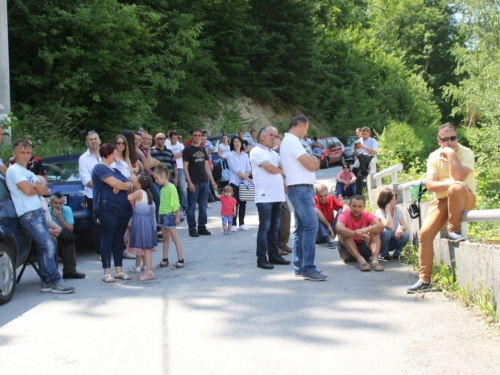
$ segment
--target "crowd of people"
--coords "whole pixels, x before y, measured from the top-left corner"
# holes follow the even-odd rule
[[[191,140],[183,144],[174,127],[156,135],[154,147],[152,135],[141,129],[137,132],[126,130],[115,136],[113,143],[102,143],[96,131],[88,131],[85,141],[88,148],[79,158],[79,168],[91,221],[92,238],[100,253],[105,283],[132,279],[123,269],[123,258],[136,258],[136,265],[129,271],[139,273],[138,282],[155,278],[151,255],[162,237],[163,257],[156,269],[169,267],[168,251],[171,238],[176,248],[177,262],[170,269],[184,268],[183,247],[176,228],[186,217],[190,237],[211,236],[207,226],[208,196],[212,193],[221,200],[221,220],[223,236],[239,230],[250,230],[245,224],[246,200],[241,191],[253,189],[259,220],[256,242],[257,267],[268,270],[277,265],[293,265],[295,276],[314,281],[325,281],[328,277],[315,266],[315,245],[326,242],[328,247],[338,250],[340,258],[347,262],[357,262],[361,271],[385,271],[381,263],[400,257],[409,237],[403,211],[397,204],[397,194],[390,188],[382,190],[377,201],[378,209],[374,214],[365,210],[365,200],[360,190],[361,182],[367,175],[370,162],[378,153],[378,142],[370,136],[370,128],[355,129],[360,140],[354,150],[358,163],[353,171],[347,162],[336,177],[335,194],[330,194],[327,186],[315,182],[321,158],[307,145],[308,119],[298,115],[291,120],[288,132],[281,139],[276,128],[271,126],[251,131],[251,139],[245,140],[243,132],[236,136],[223,135],[218,151],[219,163],[229,170],[228,182],[220,196],[212,173],[211,146],[204,131],[196,127],[190,131]],[[70,293],[76,290],[63,279],[85,278],[76,268],[75,239],[73,232],[74,219],[61,194],[52,194],[49,208],[43,197],[50,194],[46,184],[46,174],[41,160],[32,156],[33,143],[24,137],[13,143],[13,158],[8,169],[0,160],[0,172],[4,174],[21,224],[32,236],[36,244],[43,292]],[[432,241],[442,226],[448,221],[449,239],[456,242],[464,239],[460,234],[460,216],[462,211],[472,209],[475,204],[474,159],[472,152],[457,142],[456,129],[449,123],[438,128],[438,143],[440,148],[428,157],[427,186],[436,196],[424,221],[420,235],[420,278],[416,284],[407,288],[409,293],[429,288],[433,254]],[[295,221],[292,247],[288,247],[291,214],[287,201],[292,203]],[[58,257],[63,260],[63,277],[58,273]],[[283,257],[292,253],[291,262]],[[318,143],[312,140],[313,150]]]

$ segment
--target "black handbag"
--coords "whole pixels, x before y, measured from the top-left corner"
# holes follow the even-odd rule
[[[425,192],[427,192],[427,188],[423,188],[423,186],[422,181],[419,188],[419,192],[417,196],[413,201],[408,207],[407,209],[409,214],[412,219],[415,219],[420,217],[420,202],[422,197]]]

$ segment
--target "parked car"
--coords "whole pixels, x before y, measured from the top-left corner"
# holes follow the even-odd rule
[[[354,150],[354,144],[360,141],[358,139],[356,136],[342,136],[344,137],[339,137],[340,141],[343,143],[345,150],[345,161],[349,162],[350,163],[354,163],[355,159]]]
[[[219,160],[218,151],[218,147],[219,145],[222,141],[222,134],[216,134],[218,135],[214,135],[207,137],[208,140],[212,142],[213,146],[212,147],[212,163],[215,165]]]
[[[321,157],[320,168],[329,168],[330,165],[336,163],[343,164],[345,160],[344,152],[344,146],[337,137],[326,137],[322,138],[318,138],[318,142],[319,142],[323,145],[323,149],[321,151]]]
[[[30,253],[31,243],[32,239],[28,232],[24,230],[20,223],[5,180],[2,175],[0,178],[0,305],[8,303],[12,298],[14,294],[16,286],[16,269],[24,264]]]
[[[79,172],[79,168],[78,161],[81,154],[69,154],[44,158],[43,161],[48,177],[47,185],[50,190],[51,194],[58,192],[64,196],[64,204],[72,208],[74,218],[74,233],[77,235],[88,235],[90,232],[90,217],[87,209],[85,200],[84,189]],[[51,196],[46,196],[47,201]]]

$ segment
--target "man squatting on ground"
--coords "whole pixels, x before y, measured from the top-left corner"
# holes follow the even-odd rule
[[[433,243],[434,238],[448,220],[448,236],[451,242],[457,242],[465,240],[460,231],[460,224],[462,212],[474,209],[476,201],[475,193],[474,158],[472,150],[463,146],[458,143],[456,128],[450,123],[439,126],[437,133],[437,141],[440,148],[430,154],[427,163],[427,174],[426,183],[428,191],[435,193],[435,198],[431,203],[421,228],[419,238],[419,280],[413,285],[407,288],[407,292],[416,292],[430,287],[433,263],[433,256],[434,252]]]
[[[30,233],[37,245],[37,250],[39,271],[42,281],[41,292],[64,293],[71,293],[75,291],[75,288],[66,284],[61,277],[57,269],[55,259],[55,246],[49,235],[47,219],[38,196],[48,195],[49,191],[45,184],[41,184],[39,180],[34,173],[26,169],[27,164],[31,157],[32,147],[28,139],[19,139],[14,142],[12,155],[15,157],[16,163],[7,169],[6,176],[7,185],[10,191],[12,200],[21,224],[29,234]]]
[[[259,135],[260,143],[256,143],[250,152],[250,159],[255,187],[255,202],[258,210],[259,218],[259,225],[257,237],[257,267],[265,269],[274,269],[273,264],[282,265],[287,265],[291,262],[286,260],[279,254],[278,247],[278,231],[280,226],[280,222],[282,203],[286,200],[283,179],[284,173],[280,166],[280,160],[278,155],[273,149],[275,140],[278,136],[277,129],[269,126],[261,129]],[[266,258],[269,252],[269,260]]]
[[[291,120],[289,130],[285,135],[280,147],[280,154],[281,162],[286,179],[288,197],[294,208],[295,228],[293,239],[293,260],[295,275],[303,277],[307,280],[318,281],[326,280],[327,276],[318,271],[314,265],[315,255],[315,241],[317,232],[318,222],[315,209],[313,185],[315,181],[315,170],[319,168],[320,160],[315,157],[308,155],[300,141],[307,133],[309,125],[307,118],[303,116],[296,116]]]

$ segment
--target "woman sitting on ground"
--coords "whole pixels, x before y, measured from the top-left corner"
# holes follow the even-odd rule
[[[355,175],[351,172],[350,168],[350,164],[346,162],[343,165],[343,169],[336,177],[337,184],[336,185],[336,190],[337,198],[340,199],[353,196],[356,190],[356,181],[357,179]]]
[[[381,192],[377,201],[379,209],[377,210],[375,215],[384,226],[385,227],[381,235],[381,248],[379,256],[379,260],[389,260],[390,256],[389,251],[394,250],[393,258],[398,259],[401,255],[402,250],[408,241],[409,237],[403,211],[400,207],[397,206],[397,196],[392,189],[386,188]]]

